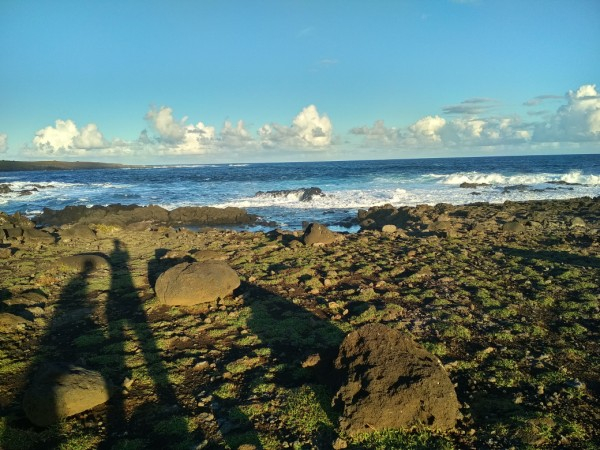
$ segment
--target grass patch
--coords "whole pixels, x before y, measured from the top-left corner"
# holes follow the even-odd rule
[[[451,450],[455,448],[451,441],[447,438],[435,435],[428,431],[414,432],[409,432],[398,430],[389,429],[366,434],[359,434],[352,439],[352,443],[366,450]]]

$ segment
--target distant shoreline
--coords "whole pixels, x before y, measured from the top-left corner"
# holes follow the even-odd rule
[[[23,171],[38,171],[61,170],[81,170],[104,169],[117,169],[139,167],[134,165],[126,165],[114,163],[87,162],[43,161],[14,161],[0,160],[0,172]]]

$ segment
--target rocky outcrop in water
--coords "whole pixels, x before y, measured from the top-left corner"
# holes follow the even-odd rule
[[[311,187],[309,188],[304,188],[289,190],[260,191],[255,194],[255,197],[267,197],[282,198],[292,196],[297,196],[299,201],[303,202],[307,202],[312,200],[318,197],[324,197],[325,195],[321,189],[317,187]]]

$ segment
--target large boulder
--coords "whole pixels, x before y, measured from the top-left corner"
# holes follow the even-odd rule
[[[236,272],[223,261],[206,261],[205,262],[181,263],[169,269],[160,275],[156,281],[155,290],[159,302],[169,305],[191,305],[214,302],[231,294],[240,284],[240,279]]]
[[[314,222],[316,223],[310,223],[305,230],[303,237],[304,245],[325,244],[329,244],[333,242],[337,239],[337,235],[331,231],[325,226],[321,224]]]
[[[34,377],[30,386],[24,394],[23,403],[24,412],[31,422],[39,426],[49,426],[62,419],[90,409],[107,401],[111,393],[111,387],[100,373],[75,366],[62,363],[56,363],[43,366]]]
[[[453,428],[459,416],[459,405],[453,385],[447,374],[437,359],[422,347],[414,342],[410,336],[381,324],[369,324],[347,335],[340,347],[339,353],[335,361],[335,367],[341,371],[343,381],[334,401],[342,407],[343,411],[340,421],[340,426],[343,431],[351,435],[363,432],[393,428],[409,429],[414,426],[424,426],[438,430],[448,430]]]

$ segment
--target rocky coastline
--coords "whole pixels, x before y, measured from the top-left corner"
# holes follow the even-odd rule
[[[335,233],[318,223],[307,224],[304,230],[255,232],[210,228],[219,225],[254,224],[257,218],[238,208],[181,208],[171,211],[155,206],[68,207],[61,211],[48,210],[34,219],[0,213],[0,409],[0,447],[8,449],[73,447],[82,448],[309,449],[462,448],[594,448],[600,446],[600,197],[563,200],[400,207],[385,205],[358,212],[359,233]],[[203,226],[196,232],[182,226]],[[271,191],[262,195],[290,195]]]

